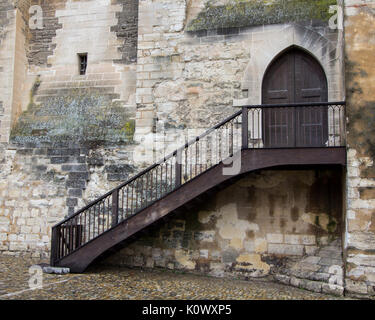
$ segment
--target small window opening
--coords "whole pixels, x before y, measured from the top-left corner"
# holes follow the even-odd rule
[[[82,54],[78,54],[79,58],[79,71],[80,75],[84,75],[86,74],[87,66],[87,61],[88,61],[87,57],[87,53],[80,53]]]

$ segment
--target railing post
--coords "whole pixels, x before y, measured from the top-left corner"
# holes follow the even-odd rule
[[[175,174],[176,178],[175,176],[176,182],[175,180],[176,187],[177,187],[181,186],[182,182],[182,151],[183,150],[179,149],[176,154],[176,166],[175,170],[176,170]]]
[[[51,249],[50,264],[51,266],[55,266],[55,263],[57,259],[58,245],[59,241],[58,236],[58,229],[61,227],[54,227],[52,228],[51,237]]]
[[[118,223],[119,204],[119,191],[117,188],[112,194],[112,227],[115,227]]]
[[[249,145],[248,136],[248,111],[247,107],[243,107],[242,110],[242,150],[247,149],[248,149]]]
[[[346,108],[346,104],[344,104],[343,106],[342,104],[340,111],[342,108],[342,113],[340,112],[340,121],[341,130],[340,135],[341,133],[340,142],[341,143],[340,145],[341,147],[346,146],[347,132],[347,127]]]
[[[230,138],[229,151],[229,155],[232,156],[233,156],[234,152],[234,127],[233,122],[231,122],[230,131],[230,136],[229,140]]]

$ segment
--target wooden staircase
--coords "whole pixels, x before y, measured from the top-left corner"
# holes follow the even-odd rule
[[[222,122],[123,184],[88,205],[52,228],[51,257],[51,266],[69,267],[72,272],[83,272],[95,259],[108,250],[168,215],[200,199],[203,195],[210,193],[249,172],[267,168],[326,165],[346,165],[345,130],[345,110],[343,101],[334,103],[319,103],[284,105],[268,105],[243,107],[241,111]],[[317,144],[314,138],[305,139],[305,145],[285,148],[281,139],[279,148],[274,147],[276,140],[272,142],[272,148],[265,145],[263,139],[264,134],[263,117],[264,108],[275,115],[275,119],[282,118],[295,108],[312,119],[323,112],[328,114],[328,128],[317,128],[323,132],[329,132],[329,136]],[[310,138],[313,134],[323,138],[316,131],[316,126],[311,126],[306,136]]]

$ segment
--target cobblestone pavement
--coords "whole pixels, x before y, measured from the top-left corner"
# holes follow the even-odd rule
[[[247,281],[223,279],[164,271],[144,271],[136,269],[101,267],[92,268],[84,274],[52,275],[43,273],[43,289],[29,290],[29,267],[38,262],[28,259],[5,256],[0,256],[0,300],[12,299],[65,300],[80,300],[99,299],[103,300],[116,299],[148,300],[183,299],[193,300],[197,299],[254,300],[288,300],[292,299],[305,300],[330,300],[339,298],[331,296],[318,294],[270,282],[260,281]]]

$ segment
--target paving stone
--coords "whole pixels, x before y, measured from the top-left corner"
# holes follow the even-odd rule
[[[301,263],[298,264],[297,267],[304,271],[310,271],[315,272],[319,270],[320,268],[321,267],[317,264],[314,264],[301,262]]]
[[[330,280],[328,279],[332,276],[330,274],[326,273],[312,273],[311,278],[313,280],[317,281],[326,282]]]
[[[290,284],[290,280],[291,280],[289,276],[283,275],[275,275],[275,278],[278,282],[288,285]]]
[[[321,259],[321,257],[314,256],[310,256],[302,260],[303,263],[311,264],[315,264],[319,262]]]
[[[85,274],[43,274],[43,288],[34,290],[29,289],[30,275],[28,271],[30,266],[43,263],[40,260],[6,256],[0,255],[0,300],[29,300],[33,299],[44,300],[146,300],[154,299],[163,300],[273,300],[335,300],[344,298],[311,292],[269,281],[245,281],[233,279],[217,278],[191,274],[183,274],[171,271],[148,270],[99,266],[93,266]],[[315,284],[305,282],[310,288],[315,289]],[[286,283],[288,278],[283,277]]]
[[[329,258],[322,258],[319,263],[319,265],[324,266],[341,265],[342,265],[342,260]]]
[[[319,293],[322,291],[322,283],[317,281],[306,281],[306,282],[302,284],[304,284],[303,288],[306,288],[308,290]]]
[[[322,292],[327,294],[331,294],[335,295],[342,296],[344,292],[344,288],[341,286],[330,284],[323,284],[322,287]]]

